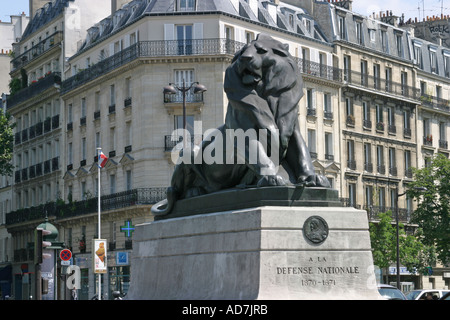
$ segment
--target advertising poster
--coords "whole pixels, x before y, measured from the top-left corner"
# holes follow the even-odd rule
[[[93,251],[94,273],[107,273],[107,260],[106,255],[107,257],[106,248],[107,244],[105,239],[94,239]]]

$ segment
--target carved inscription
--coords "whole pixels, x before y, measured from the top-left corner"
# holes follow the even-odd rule
[[[334,286],[338,284],[335,276],[344,275],[356,275],[360,273],[360,267],[355,265],[339,266],[322,265],[328,261],[325,257],[312,257],[307,261],[307,265],[312,262],[316,263],[318,262],[323,264],[315,266],[276,266],[276,275],[287,275],[308,276],[300,282],[302,286]]]

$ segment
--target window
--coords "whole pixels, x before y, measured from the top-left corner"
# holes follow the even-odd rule
[[[356,21],[356,38],[357,44],[362,45],[364,45],[363,37],[362,22],[358,21]]]
[[[247,44],[251,43],[255,38],[254,33],[252,32],[247,31],[245,32],[246,42]]]
[[[308,146],[310,153],[313,158],[317,158],[316,145],[316,131],[311,129],[308,129]]]
[[[363,86],[367,86],[368,84],[368,65],[367,61],[362,60],[360,65],[361,71],[361,85]]]
[[[116,191],[116,176],[113,174],[111,174],[110,177],[110,194],[114,194]]]
[[[377,104],[376,107],[376,115],[377,129],[380,130],[384,129],[383,120],[383,106]]]
[[[407,137],[411,137],[411,133],[410,118],[410,111],[404,110],[403,113],[403,118],[404,132],[404,136]]]
[[[194,134],[194,116],[190,115],[187,115],[186,118],[186,128],[189,133],[190,133],[191,137],[192,138]],[[182,129],[184,128],[183,123],[183,116],[180,116],[176,115],[174,119],[175,119],[175,123],[174,125],[175,129]]]
[[[356,184],[352,183],[351,182],[348,186],[348,192],[349,202],[349,206],[354,207],[356,207]]]
[[[351,67],[351,60],[350,56],[348,56],[344,55],[344,60],[343,58],[344,66],[344,81],[350,81],[350,79],[351,73],[350,75]]]
[[[81,160],[86,160],[86,147],[87,149],[86,142],[86,138],[82,138],[81,145]]]
[[[438,66],[437,62],[436,51],[430,48],[430,58],[431,72],[435,74],[438,74]]]
[[[174,74],[175,80],[175,84],[179,87],[184,87],[182,86],[188,87],[195,81],[194,78],[194,70],[190,69],[188,70],[175,70]],[[186,93],[186,101],[189,102],[194,101],[194,96],[193,89],[192,89]],[[182,101],[182,93],[178,91],[174,96],[175,101]]]
[[[407,73],[405,72],[401,72],[401,90],[402,95],[409,96],[409,89],[407,85],[408,81]]]
[[[411,165],[411,155],[409,150],[405,150],[404,153],[404,160],[405,176],[409,178],[412,178]]]
[[[346,30],[345,17],[343,16],[338,15],[338,21],[339,35],[342,40],[347,40],[346,34]]]
[[[324,115],[325,119],[331,119],[333,118],[333,114],[331,102],[331,94],[327,93],[324,93],[323,98],[324,96]]]
[[[178,54],[181,55],[188,55],[192,54],[192,48],[193,30],[193,26],[191,25],[180,25],[176,26],[176,37],[178,44]]]
[[[440,122],[439,125],[439,131],[440,147],[443,148],[442,143],[447,141],[446,130],[447,132],[447,123],[445,122]]]
[[[68,144],[68,164],[73,164],[73,146],[71,142],[69,143]]]
[[[364,143],[364,170],[368,172],[372,172],[373,170],[373,165],[371,159],[371,145],[368,143]]]
[[[389,53],[389,49],[388,40],[387,31],[383,30],[381,30],[381,39],[382,51],[386,53]]]
[[[194,11],[195,9],[195,0],[179,0],[179,11]]]
[[[422,69],[423,69],[423,65],[422,52],[421,47],[417,45],[414,45],[414,55],[415,61],[419,68]]]
[[[109,135],[110,141],[110,152],[116,150],[115,147],[116,138],[115,135],[115,128],[113,127],[114,128],[110,128],[110,137]]]
[[[333,138],[332,133],[325,133],[325,159],[330,160],[334,160],[333,149]]]
[[[73,108],[72,104],[69,104],[68,107],[67,117],[67,121],[68,123],[72,123],[73,121]]]
[[[377,172],[381,174],[385,174],[384,156],[384,147],[380,145],[378,145],[377,148]]]
[[[395,110],[393,107],[389,107],[387,108],[388,114],[388,129],[389,133],[395,134],[396,133],[395,120]]]
[[[373,69],[374,85],[374,89],[379,90],[380,90],[381,86],[380,85],[381,78],[380,80],[380,65],[378,64],[374,64]]]
[[[100,148],[101,146],[101,137],[100,132],[96,132],[95,137],[95,146],[96,148]]]
[[[365,188],[365,204],[366,208],[370,208],[373,207],[373,187],[368,185]]]
[[[126,189],[127,191],[132,190],[132,172],[131,170],[127,170],[126,173]]]
[[[389,148],[389,172],[392,176],[396,176],[397,174],[396,161],[395,148]]]
[[[110,106],[115,106],[115,85],[113,84],[114,85],[110,85]]]
[[[385,212],[386,202],[386,191],[384,187],[379,187],[378,190],[378,206],[379,206],[381,211]]]
[[[445,77],[450,78],[450,54],[448,54],[444,53],[444,69]]]
[[[313,98],[313,90],[311,89],[307,89],[307,109],[309,110],[314,109]]]
[[[96,92],[95,93],[95,98],[94,96],[95,102],[95,110],[96,112],[100,111],[100,91]]]
[[[363,127],[367,128],[371,128],[372,126],[370,119],[370,110],[369,103],[365,101],[362,102],[363,110]]]
[[[82,119],[84,117],[86,117],[86,98],[82,98],[81,101],[81,115]]]
[[[403,38],[402,35],[396,35],[396,41],[397,49],[397,53],[400,58],[403,58],[403,41],[402,43]]]
[[[348,168],[353,169],[351,170],[356,170],[355,154],[353,153],[355,152],[354,147],[354,141],[352,140],[347,140],[347,162]]]
[[[371,42],[375,42],[376,40],[376,31],[373,29],[368,29],[370,40]]]

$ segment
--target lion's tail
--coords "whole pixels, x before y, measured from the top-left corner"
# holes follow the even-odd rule
[[[177,199],[175,189],[174,191],[173,187],[169,187],[167,190],[167,198],[159,202],[152,206],[151,211],[155,216],[164,216],[170,213],[172,210],[174,206]]]

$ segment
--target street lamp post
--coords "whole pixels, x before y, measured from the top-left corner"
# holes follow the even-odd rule
[[[169,86],[164,87],[164,94],[176,94],[179,90],[182,94],[183,100],[183,131],[184,129],[183,138],[183,146],[186,147],[186,131],[187,127],[186,120],[186,96],[187,92],[193,88],[194,90],[194,94],[206,92],[207,88],[203,85],[198,82],[194,82],[189,86],[187,87],[185,83],[185,79],[183,77],[183,83],[182,87],[177,86],[176,84],[170,83],[169,82]]]
[[[400,194],[399,194],[397,189],[396,202],[396,285],[399,290],[401,290],[400,285],[400,262],[399,243],[399,197],[406,195],[406,191]],[[426,191],[427,189],[423,187],[415,187],[414,189],[421,191]]]

